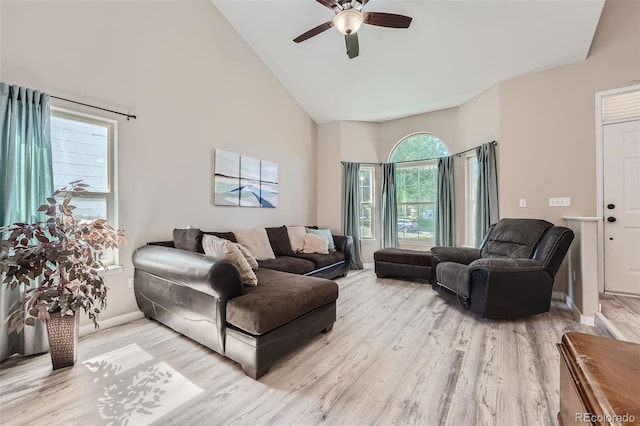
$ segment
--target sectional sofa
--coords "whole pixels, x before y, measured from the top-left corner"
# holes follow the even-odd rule
[[[271,237],[277,234],[283,236],[281,228],[266,228],[274,253],[286,253],[277,255],[275,259],[259,260],[259,268],[255,271],[258,281],[257,286],[243,285],[238,268],[227,260],[214,258],[201,253],[202,238],[206,233],[199,230],[186,230],[174,233],[174,241],[155,242],[139,248],[133,253],[135,297],[139,307],[146,317],[157,321],[239,363],[246,374],[255,379],[265,374],[275,361],[321,331],[327,332],[331,330],[336,319],[337,283],[328,279],[347,274],[351,259],[352,237],[333,235],[335,251],[325,254],[294,253],[276,245],[283,242]],[[215,232],[215,236],[235,241],[233,233]]]

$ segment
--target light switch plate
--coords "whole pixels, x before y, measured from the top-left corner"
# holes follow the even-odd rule
[[[571,201],[570,197],[551,197],[553,198],[549,198],[549,206],[554,207],[567,207],[571,205]]]

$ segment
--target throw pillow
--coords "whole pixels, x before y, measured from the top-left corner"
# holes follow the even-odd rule
[[[304,244],[303,253],[312,254],[310,253],[329,254],[328,245],[328,238],[324,235],[319,235],[311,233],[307,233],[304,238]]]
[[[245,246],[254,257],[258,260],[276,259],[270,244],[265,228],[259,228],[257,229],[233,231],[237,241],[237,242]]]
[[[242,254],[237,244],[230,241],[206,234],[203,238],[202,244],[205,255],[215,257],[219,259],[224,259],[229,261],[238,267],[243,284],[252,286],[256,286],[258,284],[257,277],[248,262]]]
[[[331,251],[336,251],[335,244],[333,240],[333,237],[330,229],[320,229],[306,228],[306,232],[309,233],[313,233],[313,234],[326,236],[328,241],[328,250]]]
[[[204,234],[214,235],[215,236],[219,238],[226,239],[232,242],[237,243],[237,241],[233,232],[204,232]]]
[[[302,252],[304,245],[304,238],[307,233],[305,227],[301,226],[288,226],[286,227],[291,246],[292,252]]]
[[[203,234],[201,230],[197,228],[191,228],[187,229],[173,229],[173,237],[175,248],[188,251],[203,253],[202,244],[202,236]]]
[[[257,261],[253,255],[247,249],[247,248],[242,245],[238,243],[232,243],[234,244],[238,247],[241,253],[245,258],[253,270],[257,270],[259,266]]]
[[[265,228],[272,248],[275,256],[290,256],[294,254],[291,246],[291,242],[288,234],[286,225],[279,227]]]

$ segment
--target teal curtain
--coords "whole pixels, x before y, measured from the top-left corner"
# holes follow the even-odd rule
[[[359,163],[344,162],[343,167],[343,179],[342,202],[342,230],[344,235],[350,235],[353,239],[353,254],[351,264],[351,269],[363,269],[363,264],[361,258],[360,238],[359,229],[360,208],[359,191],[359,171],[360,167]]]
[[[478,165],[478,182],[476,196],[477,204],[475,241],[479,244],[483,239],[490,226],[499,220],[497,173],[495,147],[495,143],[485,143],[475,149]]]
[[[455,208],[454,163],[454,158],[450,156],[448,157],[442,157],[438,159],[437,172],[437,198],[435,216],[435,246],[453,246],[455,243],[455,220],[454,216]]]
[[[8,225],[18,222],[32,222],[45,219],[37,209],[53,191],[52,158],[50,128],[50,100],[49,95],[33,90],[0,82],[0,187],[2,191],[0,198],[0,225]],[[8,327],[4,320],[8,315],[11,304],[18,299],[21,291],[19,287],[12,291],[3,286],[0,291],[0,361],[16,353],[27,355],[48,351],[48,345],[44,325],[38,320],[35,327],[25,326],[23,333],[8,333]]]
[[[396,167],[394,163],[384,163],[382,166],[382,180],[381,203],[382,239],[382,248],[391,247],[397,247],[397,234],[398,230],[397,219],[397,207],[396,190],[395,175]]]

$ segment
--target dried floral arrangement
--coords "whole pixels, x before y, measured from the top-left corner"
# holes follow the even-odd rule
[[[106,308],[107,289],[99,269],[107,269],[102,260],[105,250],[115,249],[126,242],[125,230],[112,228],[105,219],[83,220],[74,217],[73,199],[87,191],[88,185],[77,180],[54,192],[38,210],[48,217],[45,222],[17,223],[0,228],[0,274],[5,274],[2,283],[13,290],[21,286],[21,297],[14,303],[19,305],[18,310],[12,305],[8,319],[10,331],[21,331],[25,324],[34,325],[36,320],[47,321],[51,313],[60,311],[62,315],[74,315],[82,308],[98,329],[98,314]]]

